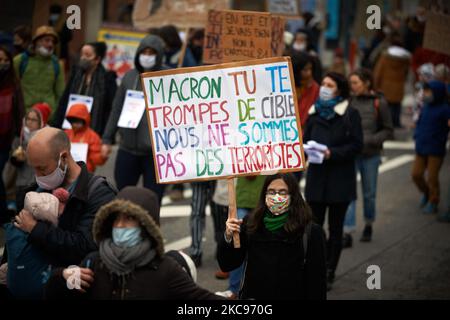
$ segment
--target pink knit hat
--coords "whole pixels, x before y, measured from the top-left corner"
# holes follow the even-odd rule
[[[51,222],[54,226],[58,226],[58,219],[64,210],[65,205],[69,197],[69,192],[62,188],[58,188],[53,191],[53,194],[47,193],[28,192],[25,197],[24,209],[28,211],[38,220],[47,221]]]

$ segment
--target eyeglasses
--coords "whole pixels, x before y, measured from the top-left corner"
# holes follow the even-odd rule
[[[289,193],[287,190],[275,190],[269,189],[268,191],[267,189],[266,195],[268,195],[273,196],[277,194],[281,196],[285,196],[290,194]]]

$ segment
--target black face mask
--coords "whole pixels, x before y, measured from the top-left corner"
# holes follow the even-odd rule
[[[14,49],[16,53],[21,53],[25,51],[25,49],[20,45],[14,45]]]
[[[87,59],[80,59],[79,63],[79,67],[84,71],[88,71],[88,70],[92,69],[92,68],[94,64],[93,60]]]

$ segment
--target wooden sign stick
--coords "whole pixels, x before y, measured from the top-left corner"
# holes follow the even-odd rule
[[[228,181],[228,195],[229,203],[228,218],[237,218],[237,214],[236,197],[234,183],[234,178],[229,178]],[[233,233],[233,238],[234,248],[240,248],[240,239],[238,231]]]
[[[187,28],[186,31],[185,36],[185,40],[182,45],[181,51],[178,63],[178,68],[181,68],[183,65],[184,60],[188,44],[189,36],[189,35],[191,28]]]

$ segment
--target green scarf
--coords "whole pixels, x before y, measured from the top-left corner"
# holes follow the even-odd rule
[[[283,227],[287,220],[288,216],[288,211],[282,214],[278,215],[274,215],[268,211],[266,211],[263,221],[265,226],[269,231],[274,232],[278,230]]]

